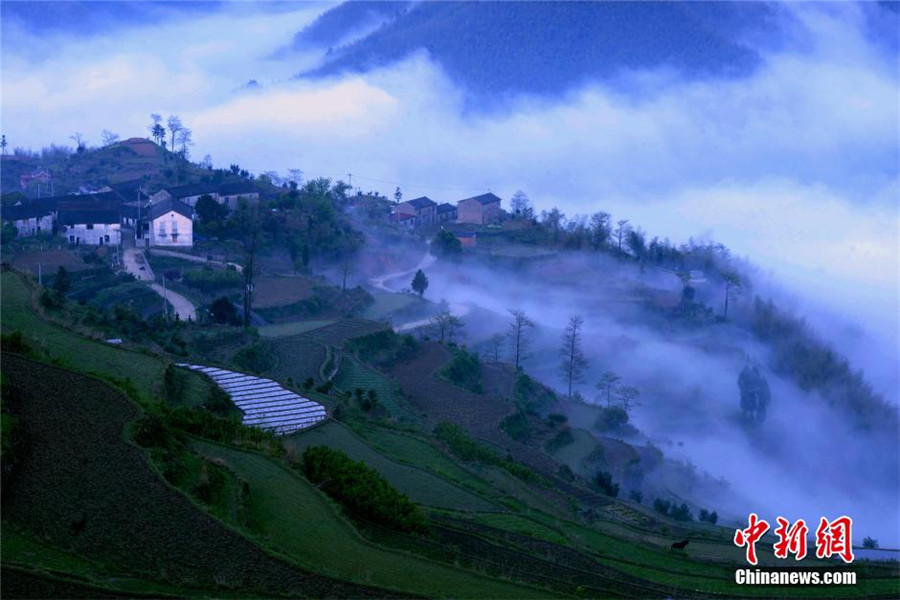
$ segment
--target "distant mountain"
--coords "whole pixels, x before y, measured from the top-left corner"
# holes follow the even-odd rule
[[[396,62],[423,48],[441,65],[454,81],[478,97],[521,92],[544,94],[558,93],[589,80],[612,78],[627,70],[671,67],[688,76],[741,76],[753,71],[762,61],[757,51],[741,41],[745,33],[773,28],[779,8],[765,3],[709,2],[432,2],[416,3],[367,36],[331,53],[325,64],[299,77],[329,76],[342,72],[361,72]],[[340,29],[341,16],[354,17],[364,10],[366,3],[347,3],[320,18],[328,23],[328,30]],[[309,32],[305,37],[310,41],[316,37]]]
[[[328,10],[294,36],[293,49],[307,49],[313,47],[328,48],[341,43],[350,32],[370,26],[377,26],[403,14],[411,3],[391,0],[367,1],[351,0],[340,4]]]
[[[0,14],[2,18],[4,31],[11,26],[21,26],[33,32],[59,32],[74,35],[94,35],[118,28],[156,23],[174,17],[208,12],[220,6],[221,2],[208,0],[192,2],[170,1],[158,1],[140,2],[120,0],[104,1],[64,0],[44,1],[0,1]]]

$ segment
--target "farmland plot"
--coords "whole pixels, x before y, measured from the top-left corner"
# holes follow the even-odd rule
[[[243,424],[282,434],[286,434],[315,425],[327,418],[325,407],[284,388],[273,380],[215,368],[180,363],[176,366],[188,368],[206,375],[227,393],[236,406],[244,412]]]
[[[396,420],[404,422],[417,422],[421,420],[402,404],[395,393],[394,384],[389,378],[363,365],[355,358],[345,355],[341,360],[339,369],[334,380],[337,387],[346,392],[353,392],[357,389],[367,390],[375,390],[378,400],[390,413]]]
[[[336,421],[332,421],[309,431],[299,432],[286,438],[286,443],[296,448],[299,454],[309,446],[323,445],[346,452],[353,460],[362,461],[385,477],[393,486],[416,502],[427,506],[466,511],[485,511],[498,510],[498,507],[442,477],[419,467],[407,464],[402,464],[375,450],[344,425]]]

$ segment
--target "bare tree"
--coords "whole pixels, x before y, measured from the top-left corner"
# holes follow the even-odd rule
[[[260,217],[258,204],[247,208],[246,219],[244,226],[244,233],[245,237],[243,241],[244,251],[244,263],[242,272],[244,281],[243,300],[243,327],[249,327],[251,322],[252,300],[252,294],[254,290],[253,280],[256,254],[257,253],[260,231]]]
[[[619,389],[619,396],[622,403],[622,407],[627,414],[633,408],[640,405],[636,401],[640,394],[639,390],[635,387],[631,386],[624,386]]]
[[[76,148],[80,151],[85,148],[85,142],[83,134],[78,132],[68,137],[76,143]]]
[[[507,337],[510,341],[514,366],[519,369],[523,360],[528,357],[531,341],[529,337],[529,331],[535,327],[535,323],[526,316],[525,312],[521,309],[508,309],[508,312],[513,316],[513,320],[507,333]]]
[[[500,358],[503,348],[507,336],[501,333],[497,333],[488,338],[487,345],[486,358],[494,362],[500,362]]]
[[[609,214],[602,211],[591,214],[589,223],[590,237],[590,243],[592,248],[597,252],[607,244],[611,234],[610,220],[611,218]]]
[[[606,400],[607,409],[612,406],[612,401],[617,389],[617,385],[621,379],[618,375],[608,369],[601,377],[596,387],[601,391],[601,397]]]
[[[567,383],[568,397],[571,398],[573,384],[582,380],[584,371],[588,366],[581,347],[583,319],[579,314],[571,317],[568,324],[563,333],[560,354],[562,358],[561,369]]]
[[[355,267],[352,262],[348,259],[344,259],[341,264],[340,270],[342,277],[342,292],[346,292],[347,287],[347,283],[348,277],[356,272]]]
[[[615,228],[614,236],[617,245],[617,249],[620,254],[623,250],[623,244],[625,243],[632,228],[631,227],[628,220],[618,220],[616,230]]]
[[[192,130],[183,126],[176,134],[177,140],[181,148],[180,153],[183,158],[187,159],[189,155],[188,146],[193,145],[192,136]]]
[[[303,171],[297,168],[287,169],[287,181],[299,185],[302,181]]]
[[[104,146],[109,146],[119,141],[120,137],[119,135],[108,130],[104,129],[101,133],[101,138]]]
[[[157,113],[151,113],[150,115],[152,123],[147,126],[148,131],[155,140],[157,140],[157,134],[156,136],[157,128],[161,126],[162,118],[161,114]]]
[[[465,325],[464,320],[446,310],[438,313],[431,318],[431,322],[437,331],[441,342],[446,341],[452,344],[453,337],[459,333]]]
[[[512,213],[518,218],[528,218],[531,212],[529,199],[523,191],[519,190],[511,197],[510,204]]]
[[[171,135],[171,140],[170,149],[173,153],[175,149],[176,138],[176,134],[184,127],[179,116],[175,115],[170,115],[167,119],[166,123],[169,131]]]
[[[729,306],[729,300],[737,296],[741,289],[743,284],[740,275],[735,271],[724,271],[722,275],[725,287],[724,312],[723,318],[727,319]]]

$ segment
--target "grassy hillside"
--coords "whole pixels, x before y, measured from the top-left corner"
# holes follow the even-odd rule
[[[222,446],[198,443],[198,450],[206,456],[222,460],[249,482],[255,492],[251,509],[258,535],[267,537],[272,545],[312,569],[350,580],[389,587],[428,597],[510,598],[545,598],[554,595],[545,591],[498,581],[414,557],[376,547],[362,540],[349,524],[335,515],[327,500],[303,479],[262,456],[229,449]]]
[[[186,497],[166,485],[150,467],[142,450],[124,441],[125,426],[139,415],[138,410],[124,397],[101,381],[58,368],[3,354],[4,374],[13,393],[14,412],[19,418],[21,435],[28,447],[9,486],[4,489],[4,518],[49,544],[90,560],[116,564],[118,571],[190,589],[238,589],[260,593],[323,596],[379,596],[385,593],[320,577],[276,559],[206,514]]]

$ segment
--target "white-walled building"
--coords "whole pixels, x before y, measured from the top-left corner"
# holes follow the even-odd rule
[[[60,204],[58,215],[60,231],[70,245],[118,245],[121,241],[121,219],[119,210],[109,204],[88,202]]]
[[[3,207],[2,212],[2,219],[4,223],[10,223],[16,228],[18,237],[32,237],[41,233],[51,233],[53,228],[53,212],[46,204],[35,203]]]
[[[151,206],[148,217],[150,246],[192,247],[193,241],[193,208],[175,199],[166,199]]]

